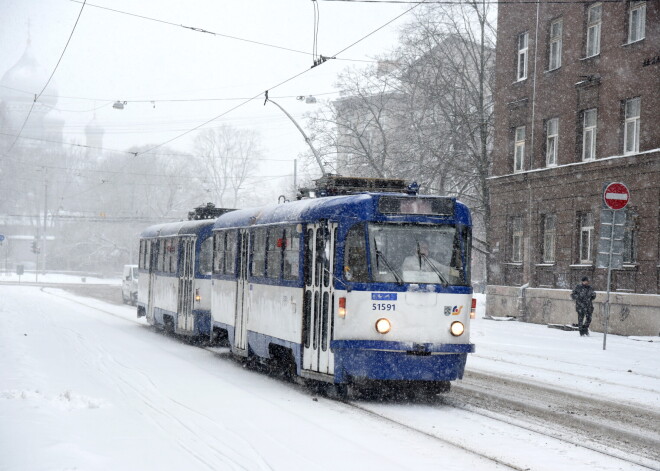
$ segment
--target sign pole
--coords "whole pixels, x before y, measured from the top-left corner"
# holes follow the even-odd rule
[[[608,330],[608,326],[610,313],[610,293],[611,283],[612,261],[613,250],[614,242],[615,216],[616,213],[612,210],[612,219],[610,240],[611,240],[609,252],[609,258],[607,276],[607,292],[605,306],[605,310],[603,346],[603,350],[606,350],[606,343]]]
[[[609,220],[611,224],[609,239],[601,232],[601,246],[606,242],[609,246],[607,251],[598,249],[603,256],[607,254],[607,288],[605,305],[604,310],[604,325],[603,350],[606,350],[606,344],[609,324],[610,310],[610,301],[611,279],[613,264],[613,260],[617,222],[617,215],[620,210],[625,208],[629,201],[630,197],[629,191],[625,184],[618,182],[615,182],[604,185],[603,196],[603,203],[608,209],[603,208],[601,215],[601,224],[606,226],[605,219]],[[621,247],[617,254],[617,268],[621,268],[623,250]],[[618,234],[617,241],[619,241],[623,238],[622,234]],[[604,260],[598,262],[599,268],[603,266]],[[620,221],[618,225],[623,226],[625,222]],[[623,221],[625,221],[625,213],[622,213]]]

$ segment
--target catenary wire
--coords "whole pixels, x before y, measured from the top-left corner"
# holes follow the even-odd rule
[[[141,15],[104,6],[87,3],[87,6],[109,11],[116,13],[134,17],[167,25],[191,30],[197,32],[253,44],[287,51],[307,55],[311,54],[308,52],[268,43],[249,39],[212,31],[203,28],[184,25],[143,15]],[[373,60],[357,59],[343,58],[344,61],[369,62],[374,62]],[[81,0],[68,0],[75,3],[81,3]]]
[[[263,92],[260,93],[249,99],[244,101],[215,117],[210,119],[203,123],[185,132],[174,137],[143,152],[138,153],[137,155],[148,153],[158,148],[182,137],[201,128],[206,125],[238,109],[255,99],[261,97]],[[335,57],[340,54],[353,47],[359,43],[395,21],[418,7],[424,2],[417,4],[398,15],[391,20],[382,25],[333,55],[332,57]],[[266,94],[270,90],[277,88],[299,77],[313,69],[310,68],[302,71],[279,83],[266,89]]]

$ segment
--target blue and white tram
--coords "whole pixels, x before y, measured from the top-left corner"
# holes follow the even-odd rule
[[[191,337],[208,336],[211,331],[211,313],[212,229],[214,221],[209,219],[162,224],[149,227],[140,234],[139,274],[138,285],[138,317],[146,316],[149,323],[174,333]]]
[[[220,216],[213,226],[214,249],[212,299],[212,328],[227,335],[232,350],[236,355],[272,360],[288,360],[298,376],[342,385],[380,380],[399,380],[447,383],[463,376],[467,355],[475,350],[469,339],[469,323],[473,306],[470,272],[471,218],[468,208],[454,198],[386,193],[363,193],[303,200],[262,208],[239,210]]]

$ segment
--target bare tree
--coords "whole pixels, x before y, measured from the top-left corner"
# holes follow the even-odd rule
[[[200,179],[205,187],[209,189],[217,206],[224,206],[230,196],[231,206],[235,206],[247,180],[255,171],[261,154],[258,136],[255,131],[238,129],[227,125],[202,131],[195,140],[195,155],[204,170],[204,174]]]

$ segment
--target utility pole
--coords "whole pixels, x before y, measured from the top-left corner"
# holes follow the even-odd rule
[[[42,166],[44,173],[44,203],[43,226],[43,230],[42,232],[43,238],[41,246],[41,250],[43,251],[42,264],[43,262],[42,268],[45,276],[46,268],[46,240],[47,228],[48,194],[48,185],[47,168]],[[38,266],[37,269],[38,272]]]

